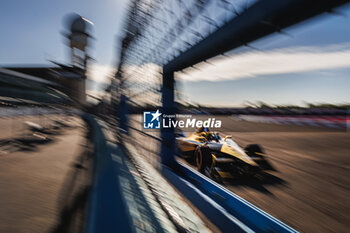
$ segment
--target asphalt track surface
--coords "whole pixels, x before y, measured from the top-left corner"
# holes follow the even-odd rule
[[[51,115],[46,117],[25,116],[13,118],[0,118],[0,128],[2,133],[0,141],[11,140],[6,143],[1,143],[0,152],[0,232],[23,232],[27,233],[48,232],[78,232],[81,228],[83,212],[81,203],[84,199],[83,192],[89,181],[85,173],[86,169],[76,166],[78,161],[85,153],[85,130],[82,126],[84,122],[77,118],[71,118]],[[40,141],[41,137],[34,137],[24,124],[25,121],[31,121],[45,127],[49,127],[54,120],[60,120],[71,126],[53,130],[49,136],[50,141]],[[28,144],[22,144],[15,139],[20,139],[34,139]]]
[[[343,130],[339,130],[323,128],[316,128],[305,126],[278,125],[240,121],[232,117],[214,116],[222,121],[222,128],[218,130],[222,136],[231,135],[236,142],[243,147],[252,143],[257,143],[263,146],[269,160],[276,170],[253,178],[239,177],[235,179],[225,181],[223,185],[228,189],[301,232],[349,232],[350,228],[350,149],[350,133]],[[200,116],[201,119],[205,119],[209,116]]]
[[[250,143],[258,143],[263,146],[269,160],[276,170],[255,178],[239,178],[225,181],[224,186],[233,192],[296,229],[302,232],[349,232],[350,226],[350,164],[349,160],[350,148],[350,133],[332,129],[285,125],[277,125],[239,121],[233,118],[214,116],[223,122],[222,128],[218,130],[222,136],[231,135],[238,144],[244,146]],[[61,211],[65,203],[75,203],[68,187],[75,171],[71,166],[81,151],[80,145],[84,133],[81,128],[64,130],[54,141],[48,144],[38,145],[30,150],[9,152],[5,149],[0,155],[0,204],[1,208],[0,217],[0,232],[38,232],[59,231],[62,218]],[[46,125],[50,125],[50,118],[23,117],[14,119],[0,119],[1,139],[22,136],[24,131],[23,121],[32,121]],[[150,139],[146,140],[140,137],[139,142],[148,144],[150,148],[159,145]],[[141,124],[134,124],[137,128],[142,129]],[[158,133],[149,131],[150,134],[158,135]],[[207,119],[207,115],[198,118]],[[64,202],[57,201],[63,198]]]

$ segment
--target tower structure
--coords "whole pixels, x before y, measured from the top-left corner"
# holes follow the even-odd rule
[[[71,98],[72,98],[78,103],[84,105],[86,101],[86,78],[87,64],[90,57],[88,53],[89,41],[92,37],[90,33],[92,26],[92,22],[81,16],[77,14],[73,14],[68,17],[68,32],[64,35],[68,39],[68,43],[70,51],[70,61],[72,69],[75,75],[70,75],[70,77],[66,77],[66,84],[67,92]]]

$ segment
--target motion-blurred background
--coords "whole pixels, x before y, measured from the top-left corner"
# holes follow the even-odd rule
[[[164,170],[169,169],[227,211],[223,216],[232,215],[239,222],[240,230],[262,232],[267,231],[346,232],[350,229],[349,182],[349,158],[350,64],[350,7],[345,0],[329,1],[217,0],[166,0],[36,1],[5,1],[0,2],[0,205],[4,211],[0,211],[0,232],[111,232],[117,229],[123,232],[170,232],[231,232],[228,224],[209,214],[210,208],[199,201],[191,200],[192,193],[181,188]],[[219,183],[208,174],[199,174],[196,163],[183,158],[177,147],[176,129],[146,130],[143,124],[143,112],[158,110],[164,114],[186,114],[198,119],[214,118],[222,121],[222,127],[214,130],[223,136],[232,135],[233,140],[242,147],[254,143],[261,144],[274,170],[251,177],[232,177]],[[231,199],[236,201],[242,198],[271,215],[261,214],[263,220],[257,223],[245,215],[243,209],[232,204]],[[270,225],[270,215],[282,221],[277,227]],[[196,129],[190,128],[182,130],[189,136]],[[220,196],[218,192],[227,192],[230,197]]]

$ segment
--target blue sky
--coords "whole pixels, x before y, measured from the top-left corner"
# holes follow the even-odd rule
[[[347,89],[350,85],[350,65],[341,59],[348,60],[350,51],[350,5],[339,10],[344,16],[327,14],[285,30],[290,36],[275,34],[250,44],[260,51],[247,48],[241,48],[230,52],[235,56],[229,61],[214,60],[215,68],[210,71],[222,75],[211,78],[205,67],[200,75],[189,72],[190,76],[183,79],[178,84],[179,90],[184,93],[186,100],[203,104],[229,106],[240,106],[248,101],[253,102],[264,101],[271,104],[301,104],[305,102],[317,102],[340,103],[349,102],[350,94]],[[73,0],[48,1],[36,0],[1,0],[0,5],[0,28],[1,32],[0,43],[0,66],[28,64],[49,64],[48,59],[67,62],[68,49],[64,46],[61,32],[63,28],[63,17],[68,13],[75,12],[91,20],[94,24],[94,39],[91,53],[100,69],[96,69],[96,76],[101,75],[106,68],[113,67],[116,62],[116,39],[121,36],[126,4],[127,0]],[[255,69],[262,64],[251,61],[262,56],[263,61],[273,62],[280,57],[290,53],[295,53],[295,59],[290,61],[292,65],[284,67],[274,64],[275,70],[264,63],[264,68]],[[298,63],[298,55],[301,59],[310,57],[310,61],[306,61],[307,65]],[[235,69],[226,69],[231,64]],[[322,55],[318,64],[318,54]],[[325,59],[329,53],[329,62]],[[205,80],[195,77],[204,77]],[[100,81],[101,77],[94,80]]]
[[[94,35],[96,39],[93,43],[92,56],[101,64],[113,64],[116,54],[115,48],[116,44],[116,37],[121,32],[122,20],[127,0],[58,0],[2,0],[0,3],[0,25],[1,35],[0,39],[1,43],[0,50],[0,65],[11,64],[49,64],[48,59],[52,59],[60,61],[67,61],[68,50],[63,43],[63,36],[60,34],[63,29],[63,19],[66,14],[74,12],[79,14],[94,22]]]

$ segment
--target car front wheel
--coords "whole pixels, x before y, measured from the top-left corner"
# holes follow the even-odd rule
[[[209,166],[210,153],[208,148],[204,146],[198,146],[195,151],[195,158],[197,169],[202,173],[204,173],[206,167]]]

